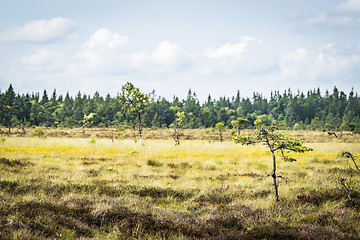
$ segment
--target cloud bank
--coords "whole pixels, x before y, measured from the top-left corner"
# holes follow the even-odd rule
[[[55,41],[64,38],[68,34],[75,29],[76,25],[72,20],[65,18],[61,17],[58,17],[47,20],[41,20],[31,21],[26,23],[22,26],[15,26],[10,28],[6,30],[1,33],[1,40],[5,42],[29,42],[42,43],[51,41]]]
[[[337,6],[336,10],[340,12],[351,13],[360,13],[360,0],[349,0]]]
[[[50,86],[54,88],[62,87],[80,89],[92,89],[108,91],[115,91],[113,86],[119,86],[128,80],[150,90],[159,89],[161,94],[171,92],[175,94],[179,91],[186,93],[189,87],[202,90],[208,94],[211,90],[221,96],[231,91],[233,95],[236,89],[245,89],[250,92],[271,90],[282,88],[303,89],[315,86],[336,85],[340,82],[349,85],[354,82],[360,72],[360,44],[340,44],[335,41],[327,40],[317,45],[299,46],[293,43],[291,47],[272,49],[290,41],[285,34],[272,39],[245,35],[238,33],[230,37],[201,45],[195,49],[190,50],[183,46],[181,40],[173,39],[159,38],[146,48],[141,45],[133,45],[139,40],[118,30],[103,27],[93,29],[87,35],[74,39],[68,37],[82,31],[73,20],[61,16],[51,19],[26,22],[21,26],[15,26],[2,31],[0,39],[10,46],[24,46],[13,61],[5,64],[0,74],[0,79],[9,79],[20,82],[33,81],[42,87]],[[303,18],[303,23],[313,30],[320,27],[329,32],[340,29],[347,30],[360,24],[360,0],[349,0],[337,6],[331,11]]]

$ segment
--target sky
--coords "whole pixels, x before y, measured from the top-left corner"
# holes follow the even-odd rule
[[[238,89],[242,97],[251,97],[255,91],[269,97],[271,91],[284,91],[290,88],[293,92],[317,89],[332,91],[335,86],[346,93],[360,90],[360,0],[255,0],[251,1],[239,0],[57,0],[0,0],[0,88],[3,93],[11,83],[17,94],[48,91],[50,95],[55,88],[57,93],[75,96],[79,91],[83,94],[92,95],[97,91],[103,96],[107,95],[116,96],[126,82],[131,82],[143,92],[147,93],[155,90],[156,96],[172,100],[174,96],[185,99],[190,88],[196,94],[201,103],[210,95],[214,99],[224,96],[229,97],[236,96]]]

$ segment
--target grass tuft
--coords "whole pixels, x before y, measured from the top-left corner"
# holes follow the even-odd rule
[[[147,163],[148,166],[156,167],[160,167],[163,166],[163,163],[159,162],[155,160],[148,160]]]

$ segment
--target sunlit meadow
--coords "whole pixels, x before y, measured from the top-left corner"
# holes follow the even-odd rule
[[[320,141],[307,141],[306,145],[312,147],[314,151],[301,154],[289,154],[298,161],[288,163],[278,158],[279,189],[280,203],[274,201],[272,178],[268,176],[272,170],[271,155],[263,145],[241,146],[231,141],[219,142],[215,140],[184,140],[176,147],[171,139],[163,140],[146,139],[143,145],[128,139],[123,140],[104,138],[96,139],[96,143],[91,143],[90,138],[50,138],[8,137],[0,147],[0,189],[1,207],[0,233],[2,239],[75,239],[79,238],[112,239],[312,239],[358,239],[360,235],[359,173],[349,159],[338,157],[341,151],[352,151],[356,160],[360,159],[360,146],[358,138],[330,139],[326,136]],[[348,192],[341,183],[341,178],[348,188]]]

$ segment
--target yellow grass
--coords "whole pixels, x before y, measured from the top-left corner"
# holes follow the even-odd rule
[[[174,146],[171,141],[161,140],[147,140],[144,145],[136,144],[130,140],[115,140],[114,144],[110,139],[98,139],[95,144],[90,144],[87,139],[67,139],[51,138],[43,139],[20,137],[8,139],[0,148],[0,156],[12,159],[27,159],[36,164],[41,172],[41,168],[50,169],[60,165],[62,170],[66,170],[69,174],[54,176],[61,179],[80,182],[85,180],[90,171],[102,173],[95,177],[100,180],[125,181],[130,180],[136,184],[177,188],[211,188],[223,186],[224,181],[213,181],[222,176],[237,176],[227,179],[226,184],[246,186],[252,183],[246,175],[247,171],[262,175],[270,174],[272,167],[271,156],[265,147],[260,145],[252,146],[245,146],[237,145],[230,141],[210,143],[200,140],[182,141],[181,146]],[[321,168],[334,168],[346,160],[338,158],[338,152],[345,150],[350,150],[357,155],[360,151],[359,144],[345,143],[341,144],[329,143],[314,143],[308,145],[314,148],[314,152],[307,152],[303,154],[289,153],[291,157],[298,159],[296,163],[289,163],[278,160],[278,171],[288,174],[299,171],[304,171],[308,175],[316,175],[318,163],[328,163]],[[159,167],[148,165],[148,161],[154,161],[160,163]],[[27,176],[34,177],[34,173]]]
[[[181,220],[170,219],[175,215],[180,219],[184,214],[192,219],[189,224],[194,225],[191,221],[215,218],[224,211],[228,214],[238,210],[239,206],[246,206],[275,222],[287,222],[290,229],[305,223],[313,229],[323,229],[315,224],[321,213],[331,212],[338,221],[342,220],[338,212],[340,208],[353,219],[358,219],[356,209],[344,208],[344,201],[325,201],[319,208],[311,202],[311,193],[318,193],[324,196],[335,189],[346,197],[346,192],[341,192],[340,177],[348,179],[349,160],[339,157],[338,153],[346,150],[354,153],[356,160],[360,158],[360,145],[356,137],[351,143],[350,135],[341,140],[328,139],[324,133],[292,132],[293,136],[300,135],[307,139],[306,145],[313,148],[314,152],[307,152],[303,154],[289,153],[290,156],[296,158],[296,162],[285,162],[278,158],[278,174],[283,176],[287,180],[279,178],[279,192],[283,205],[274,206],[273,186],[272,178],[268,176],[272,170],[271,154],[264,145],[245,146],[238,145],[229,140],[222,142],[214,141],[210,142],[206,139],[182,140],[180,146],[174,146],[172,139],[160,140],[147,138],[142,145],[134,142],[131,138],[123,140],[104,138],[97,138],[94,144],[89,143],[90,138],[67,138],[49,137],[45,139],[26,137],[7,137],[5,142],[0,145],[0,158],[28,164],[21,168],[12,167],[5,164],[0,165],[0,183],[7,184],[15,183],[35,189],[17,197],[1,195],[7,201],[12,201],[14,205],[37,202],[45,204],[59,202],[70,209],[85,207],[77,202],[90,201],[91,214],[97,217],[99,213],[115,211],[119,205],[125,206],[135,213],[149,213],[160,222],[163,217],[176,223]],[[242,219],[250,232],[262,220],[251,220],[243,213]],[[97,229],[94,234],[97,238],[110,239],[115,236]],[[131,228],[131,237],[147,236],[141,229]],[[49,187],[69,189],[58,195],[48,192]],[[353,188],[357,192],[360,174],[356,174],[352,176]],[[354,221],[351,232],[352,236],[356,236],[360,229]],[[164,196],[154,197],[152,191],[170,191]],[[73,236],[74,232],[65,227],[63,234]],[[188,194],[182,200],[181,195],[170,194],[171,192]],[[182,238],[182,233],[178,232],[177,240]],[[321,141],[310,141],[312,136]],[[343,225],[339,224],[339,229],[343,229]],[[117,234],[122,231],[114,229]],[[103,192],[108,188],[110,193]],[[283,212],[281,207],[288,209]],[[21,236],[21,232],[14,235]]]

